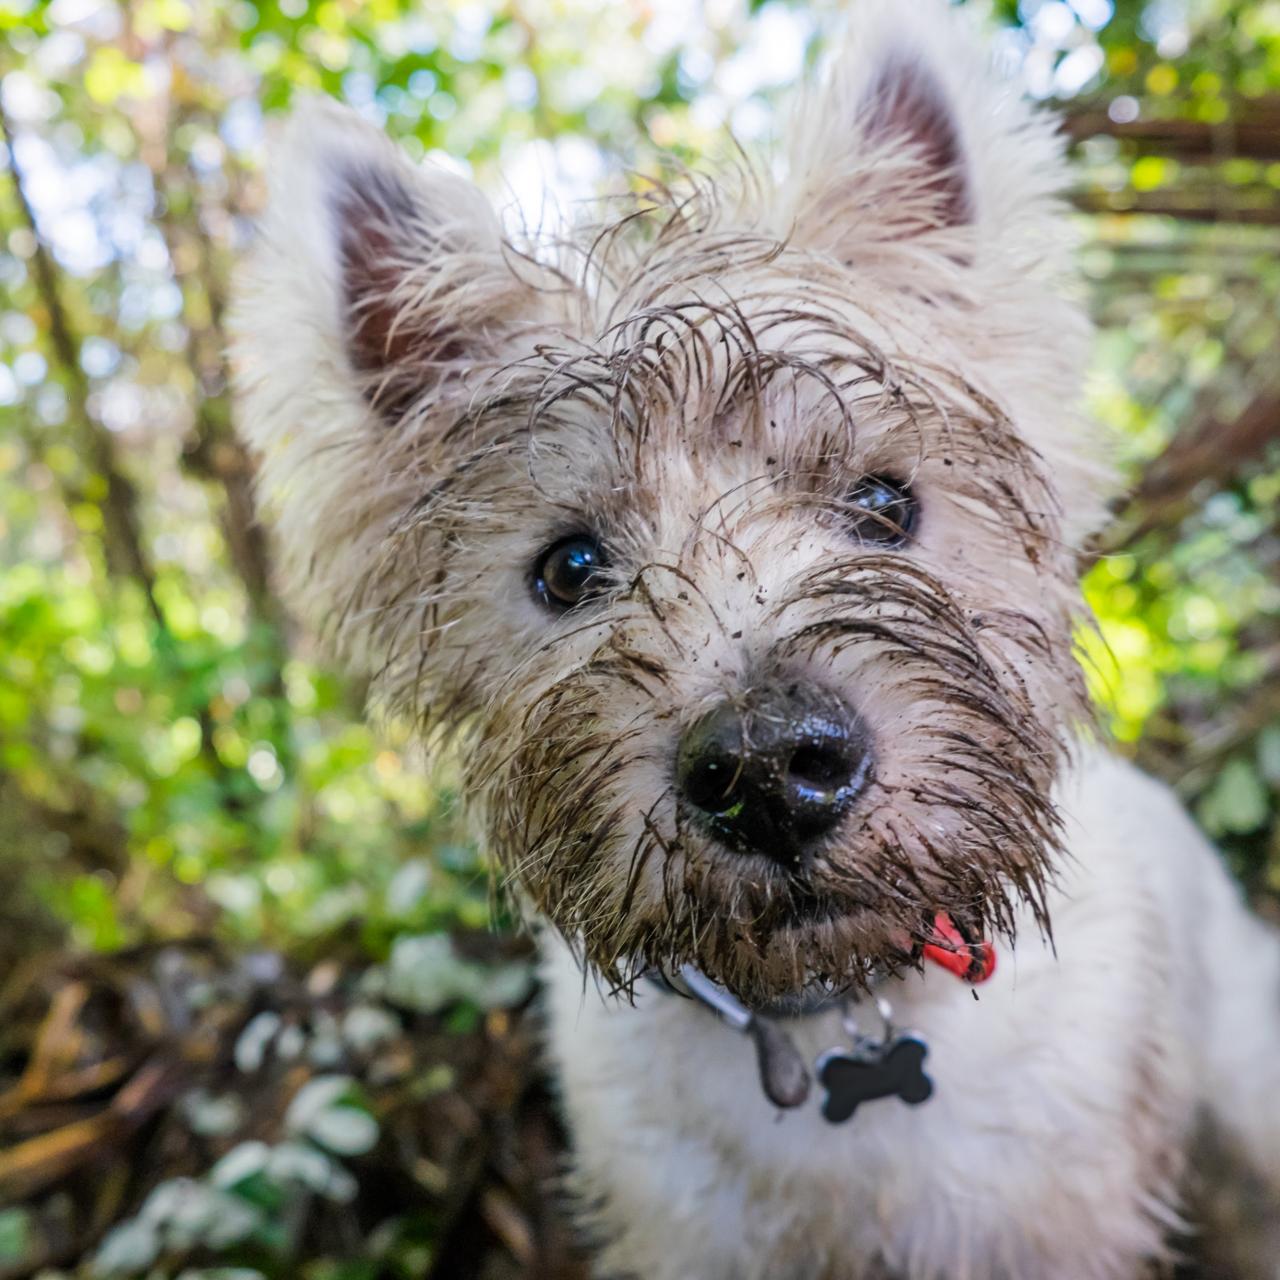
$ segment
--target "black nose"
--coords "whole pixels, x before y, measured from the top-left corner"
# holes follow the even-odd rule
[[[869,737],[860,719],[834,694],[819,688],[785,684],[758,688],[739,700],[723,703],[698,721],[681,737],[676,772],[683,797],[717,839],[731,848],[763,854],[790,863],[837,824],[869,778],[871,758]]]

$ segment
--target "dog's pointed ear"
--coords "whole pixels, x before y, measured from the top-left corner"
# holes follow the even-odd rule
[[[873,77],[856,108],[857,125],[869,148],[882,148],[888,153],[900,154],[911,168],[911,186],[919,196],[920,230],[962,226],[972,222],[974,215],[971,166],[961,135],[961,126],[950,94],[921,51],[905,46],[887,46]],[[913,228],[900,227],[904,235]]]
[[[270,326],[261,336],[274,346],[305,336],[317,357],[322,350],[383,419],[396,419],[418,401],[430,398],[440,382],[490,355],[509,330],[528,320],[535,306],[533,292],[506,257],[499,222],[489,202],[473,184],[439,166],[415,167],[381,132],[349,110],[325,99],[310,99],[297,108],[269,150],[268,163],[270,196],[255,252],[243,276],[244,290],[254,298],[241,312],[247,327]],[[305,305],[291,308],[281,293],[305,300]]]
[[[972,15],[956,11],[943,0],[912,0],[910,20],[904,20],[900,0],[866,0],[858,6],[850,42],[837,54],[823,90],[801,106],[793,128],[785,208],[795,240],[851,261],[891,244],[936,250],[953,263],[971,262],[984,244],[1066,184],[1066,175],[1052,121],[1041,120],[990,58],[990,42],[980,37]]]
[[[498,218],[488,200],[468,181],[438,166],[414,167],[378,129],[335,103],[313,99],[296,110],[267,151],[269,199],[255,242],[238,275],[233,324],[240,430],[260,458],[260,504],[276,524],[281,587],[298,610],[322,621],[377,609],[367,596],[373,561],[389,524],[432,482],[442,438],[484,373],[509,359],[540,316],[545,298],[529,267],[506,251]]]

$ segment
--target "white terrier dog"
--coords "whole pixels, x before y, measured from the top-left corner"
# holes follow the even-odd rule
[[[1102,518],[1109,474],[1076,404],[1090,330],[1071,286],[1069,222],[1057,199],[1067,173],[1053,126],[990,70],[970,26],[937,0],[856,5],[854,39],[772,163],[650,187],[613,221],[571,229],[552,246],[514,248],[480,193],[454,175],[411,166],[373,129],[332,105],[303,108],[271,157],[272,201],[240,291],[238,353],[244,434],[262,456],[262,506],[276,520],[286,594],[423,734],[453,731],[483,837],[543,930],[551,1044],[575,1148],[574,1182],[603,1275],[655,1280],[1124,1280],[1158,1271],[1197,1220],[1190,1159],[1202,1141],[1249,1193],[1214,1274],[1280,1275],[1280,944],[1243,906],[1215,856],[1169,792],[1093,743],[1071,636],[1081,619],[1076,552]]]

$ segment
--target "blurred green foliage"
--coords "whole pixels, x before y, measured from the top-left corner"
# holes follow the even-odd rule
[[[427,1014],[461,1000],[465,1019],[521,998],[524,968],[489,969],[455,957],[441,931],[487,925],[495,908],[483,860],[461,829],[449,760],[424,760],[395,725],[375,733],[362,720],[362,691],[340,678],[280,611],[271,592],[269,546],[251,519],[252,466],[232,434],[224,328],[230,270],[262,197],[263,136],[297,92],[328,92],[382,123],[410,152],[469,170],[519,217],[536,222],[672,149],[694,160],[729,127],[749,146],[770,134],[779,97],[816,59],[859,0],[470,0],[275,0],[0,0],[0,866],[0,984],[23,956],[63,940],[91,950],[195,936],[285,951],[300,967],[334,955],[385,965],[385,998]],[[1271,0],[997,0],[1002,55],[1021,64],[1034,92],[1065,107],[1078,160],[1082,260],[1100,330],[1090,408],[1117,437],[1131,491],[1095,549],[1086,587],[1100,626],[1081,638],[1103,715],[1123,748],[1177,784],[1258,895],[1280,889],[1280,4]],[[297,1093],[276,1139],[238,1141],[210,1170],[161,1180],[102,1244],[98,1271],[137,1274],[164,1258],[202,1257],[184,1277],[291,1275],[302,1199],[338,1203],[355,1193],[344,1162],[377,1142],[377,1123],[345,1076],[319,1076]],[[403,1240],[371,1234],[355,1261],[308,1264],[315,1278],[422,1274],[431,1250],[413,1231]],[[37,1217],[0,1209],[0,1272],[28,1252]],[[226,1100],[190,1097],[196,1133]],[[240,1033],[235,1062],[255,1044],[265,1012]],[[256,1269],[215,1266],[227,1251]],[[379,1005],[358,1014],[397,1027]]]
[[[4,179],[0,184],[0,928],[0,966],[39,941],[65,935],[91,948],[204,931],[315,953],[341,942],[381,957],[399,928],[484,923],[491,907],[482,864],[459,828],[448,761],[426,764],[398,736],[363,727],[360,694],[329,670],[273,603],[267,545],[248,517],[251,468],[230,430],[224,323],[229,270],[261,198],[263,130],[300,90],[334,94],[380,121],[413,153],[461,165],[534,220],[544,186],[564,206],[666,147],[697,156],[728,123],[747,144],[770,132],[777,94],[796,80],[856,4],[557,0],[409,4],[394,0],[132,0],[2,0]],[[1106,714],[1124,746],[1178,782],[1257,887],[1279,883],[1280,685],[1276,317],[1280,291],[1280,5],[1273,0],[1000,0],[1005,55],[1022,62],[1035,91],[1069,106],[1080,160],[1084,259],[1101,327],[1091,407],[1120,437],[1136,496],[1120,508],[1088,583],[1101,631],[1085,640]],[[431,882],[408,922],[384,905],[403,864],[416,857]]]

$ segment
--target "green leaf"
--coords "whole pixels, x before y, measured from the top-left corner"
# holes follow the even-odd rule
[[[128,1221],[113,1228],[104,1239],[93,1260],[92,1267],[94,1276],[112,1277],[133,1275],[146,1269],[156,1260],[161,1251],[161,1241],[156,1226],[139,1218]]]
[[[379,1133],[378,1123],[367,1112],[351,1106],[339,1106],[324,1110],[313,1118],[307,1128],[307,1134],[317,1143],[338,1155],[349,1156],[365,1154],[377,1144]]]
[[[254,1269],[238,1267],[214,1267],[210,1268],[186,1269],[178,1274],[177,1280],[266,1280],[264,1273]]]
[[[1200,806],[1200,817],[1210,831],[1219,834],[1240,834],[1252,832],[1264,824],[1269,814],[1269,796],[1256,768],[1244,758],[1234,758],[1226,764]]]
[[[1272,724],[1263,730],[1258,741],[1258,763],[1262,777],[1274,787],[1280,787],[1280,724]]]
[[[31,1244],[30,1222],[28,1210],[19,1207],[0,1210],[0,1262],[11,1264],[19,1263],[25,1256]]]
[[[213,1166],[207,1175],[212,1186],[222,1189],[231,1189],[259,1174],[266,1168],[271,1157],[271,1148],[263,1141],[251,1140],[242,1143],[232,1149]]]
[[[285,1125],[291,1132],[298,1133],[306,1132],[313,1121],[320,1113],[345,1101],[354,1095],[357,1083],[350,1077],[343,1075],[320,1075],[314,1077],[301,1087],[291,1101],[285,1115]]]

